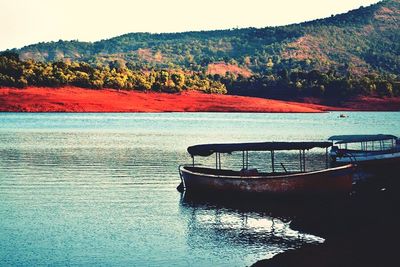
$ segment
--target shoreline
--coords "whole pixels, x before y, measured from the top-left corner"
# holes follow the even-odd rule
[[[66,112],[73,113],[86,112],[90,113],[111,112],[136,112],[147,113],[170,112],[231,112],[276,113],[319,113],[333,111],[341,111],[345,112],[356,111],[400,111],[400,98],[379,99],[375,98],[361,98],[345,102],[340,106],[332,106],[324,105],[315,101],[305,101],[299,102],[231,95],[206,94],[196,91],[186,91],[175,94],[107,89],[98,90],[73,87],[51,88],[28,87],[24,89],[10,88],[0,88],[0,112]]]
[[[377,177],[373,180],[359,187],[350,198],[337,200],[325,203],[319,207],[305,207],[306,212],[300,215],[290,223],[291,228],[323,237],[326,241],[321,244],[309,244],[294,250],[290,250],[280,253],[269,259],[260,260],[251,266],[256,267],[268,267],[283,266],[287,267],[340,266],[388,266],[397,261],[397,241],[393,237],[399,234],[397,210],[396,205],[399,200],[400,185],[395,174],[388,177]]]

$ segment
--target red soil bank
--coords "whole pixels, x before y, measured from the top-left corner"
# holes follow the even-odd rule
[[[26,89],[4,88],[0,88],[0,111],[17,112],[319,112],[333,110],[356,110],[350,106],[356,107],[357,103],[351,103],[348,108],[338,108],[308,103],[302,103],[247,97],[224,95],[216,95],[204,94],[194,91],[190,91],[179,94],[156,93],[152,92],[145,93],[136,91],[120,91],[108,89],[100,90],[92,90],[73,87],[55,88],[39,88],[31,87]],[[400,98],[392,106],[398,105],[398,110],[400,110]],[[378,103],[383,109],[387,106],[382,99],[382,103]],[[361,109],[367,108],[366,103]],[[376,108],[370,110],[376,110]]]
[[[309,104],[301,105],[289,102],[246,97],[204,94],[193,91],[186,92],[179,94],[155,93],[151,92],[147,93],[132,91],[102,90],[90,90],[73,87],[55,88],[36,88],[18,89],[4,88],[0,89],[0,111],[46,112],[192,112],[199,111],[230,112],[234,111],[241,112],[320,112],[319,105]]]

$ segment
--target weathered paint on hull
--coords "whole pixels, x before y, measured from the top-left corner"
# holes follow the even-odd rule
[[[271,176],[253,176],[249,177],[220,175],[208,174],[200,171],[208,169],[203,168],[181,167],[181,173],[185,188],[187,192],[214,191],[224,193],[265,194],[275,195],[319,194],[317,195],[326,194],[349,193],[352,187],[353,165],[348,165],[320,171],[305,173]]]

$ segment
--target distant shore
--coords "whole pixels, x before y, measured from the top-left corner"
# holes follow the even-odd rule
[[[7,88],[0,88],[0,112],[7,112],[255,112],[276,113],[280,112],[293,113],[316,113],[330,111],[400,111],[400,98],[360,98],[345,102],[338,106],[331,106],[314,103],[297,102],[267,99],[252,97],[226,95],[206,94],[195,91],[187,91],[177,94],[116,90],[111,89],[95,90],[84,89],[75,87],[45,88],[30,87],[25,89]]]

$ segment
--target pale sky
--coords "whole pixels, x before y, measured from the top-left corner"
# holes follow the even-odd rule
[[[195,1],[185,0],[114,0],[110,1],[100,0],[0,0],[0,12],[1,16],[0,31],[0,50],[18,47],[44,41],[70,40],[91,41],[106,39],[130,32],[176,32],[196,30],[206,30],[251,27],[261,27],[283,25],[327,17],[333,14],[343,13],[356,8],[378,2],[377,0],[244,0],[240,1],[228,0],[199,0]]]

